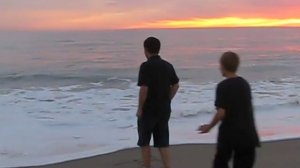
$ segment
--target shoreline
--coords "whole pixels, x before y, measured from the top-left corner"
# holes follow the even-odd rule
[[[19,167],[20,168],[75,168],[84,167],[93,168],[100,167],[115,168],[113,167],[131,168],[140,167],[142,162],[140,157],[139,148],[128,148],[105,154],[89,157],[56,163],[37,166],[33,166]],[[300,161],[297,156],[300,155],[300,138],[292,138],[294,139],[278,140],[274,140],[262,143],[262,147],[257,149],[257,162],[256,167],[259,168],[271,167],[278,168],[282,168],[282,166],[288,168],[298,168],[300,164]],[[178,168],[182,166],[188,166],[189,168],[202,166],[203,167],[211,167],[211,162],[212,162],[215,150],[215,144],[208,144],[185,144],[173,145],[170,147],[173,157],[173,162],[174,168]],[[156,150],[152,150],[156,152],[154,152],[154,165],[161,166],[160,158]]]

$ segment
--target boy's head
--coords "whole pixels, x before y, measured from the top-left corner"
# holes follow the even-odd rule
[[[220,67],[222,74],[224,77],[228,77],[229,75],[234,74],[236,73],[239,67],[240,61],[238,54],[237,54],[233,52],[229,51],[224,53],[223,54],[220,59]]]
[[[154,55],[158,55],[160,51],[161,45],[160,41],[158,41],[160,40],[154,37],[150,37],[148,38],[144,41],[144,48],[145,56],[148,58]]]

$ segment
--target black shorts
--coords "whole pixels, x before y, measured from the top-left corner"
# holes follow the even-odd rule
[[[149,146],[150,144],[151,138],[153,133],[154,144],[154,147],[160,148],[169,147],[169,125],[168,127],[169,118],[163,118],[159,119],[153,118],[153,119],[142,117],[144,118],[138,119],[138,136],[139,134],[138,146],[142,147]]]

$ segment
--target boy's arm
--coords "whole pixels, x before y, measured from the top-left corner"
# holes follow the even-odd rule
[[[226,108],[226,104],[224,90],[227,90],[223,87],[224,86],[219,84],[217,87],[216,92],[216,97],[215,106],[217,110],[217,112],[212,120],[210,124],[203,125],[198,128],[198,131],[201,133],[207,133],[221,121],[225,118],[226,113],[225,106]]]
[[[217,112],[212,120],[210,124],[206,124],[199,127],[198,131],[202,134],[204,134],[210,132],[210,130],[216,126],[219,122],[223,120],[226,114],[225,113],[225,109],[221,108],[219,108],[218,107]]]
[[[143,114],[143,109],[148,93],[148,87],[146,86],[142,86],[140,87],[139,96],[139,101],[138,110],[136,115],[139,119]]]
[[[179,83],[176,84],[169,87],[171,87],[170,96],[171,101],[175,96],[179,88]]]

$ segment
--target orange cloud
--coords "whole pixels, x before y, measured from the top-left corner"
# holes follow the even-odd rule
[[[274,18],[248,17],[244,16],[236,17],[205,18],[194,18],[181,20],[177,19],[171,20],[163,20],[158,18],[154,19],[145,19],[143,14],[146,10],[130,11],[123,12],[121,11],[110,13],[74,11],[53,10],[45,11],[36,10],[34,11],[10,11],[2,12],[3,15],[0,15],[0,21],[1,19],[0,27],[1,29],[44,30],[86,30],[109,29],[153,28],[200,28],[223,27],[300,27],[300,17],[290,18]],[[159,11],[153,10],[147,10],[148,13],[153,14],[157,13]]]
[[[223,27],[300,27],[300,18],[277,19],[267,18],[249,18],[229,17],[226,17],[222,18],[204,18],[206,19],[196,18],[184,20],[166,20],[154,22],[139,24],[134,26],[128,27],[131,28],[202,28]]]

